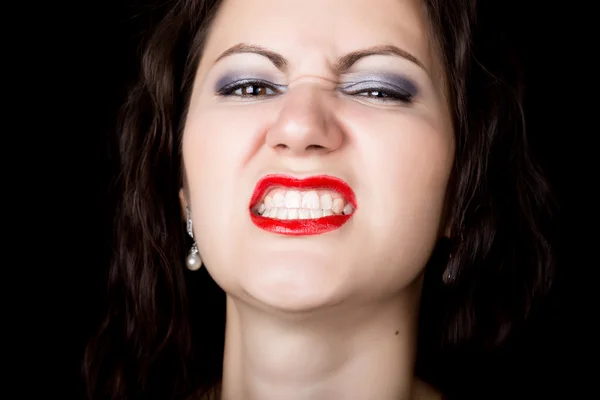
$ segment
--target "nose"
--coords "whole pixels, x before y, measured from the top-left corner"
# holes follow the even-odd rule
[[[337,150],[343,143],[343,131],[335,116],[334,105],[334,99],[329,90],[314,84],[302,84],[289,89],[284,98],[282,107],[276,120],[267,133],[266,143],[277,151],[290,155],[299,156],[317,153],[325,154]]]

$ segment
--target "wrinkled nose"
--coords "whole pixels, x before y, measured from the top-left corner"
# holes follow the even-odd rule
[[[334,99],[330,90],[311,83],[305,83],[289,89],[285,96],[284,103],[274,124],[267,133],[266,143],[277,151],[290,155],[299,156],[317,153],[328,153],[336,150],[341,146],[343,139],[343,132],[335,117],[334,108]]]

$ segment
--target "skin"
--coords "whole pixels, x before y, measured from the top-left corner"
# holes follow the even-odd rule
[[[207,270],[227,294],[227,320],[222,399],[401,399],[440,398],[413,377],[418,309],[423,270],[439,237],[444,233],[443,208],[454,155],[454,140],[441,65],[432,44],[426,12],[418,0],[225,0],[216,17],[197,72],[182,142],[186,181],[181,201],[191,209],[196,240]],[[247,207],[257,180],[270,172],[300,177],[327,173],[343,179],[355,190],[358,206],[353,218],[340,229],[319,236],[301,237],[282,236],[260,230],[250,220]],[[380,100],[370,89],[360,95],[339,89],[350,82],[389,81],[389,73],[409,80],[418,89],[411,102]],[[218,96],[215,87],[232,75],[259,78],[281,86],[280,93],[250,98]],[[421,65],[397,55],[374,55],[360,59],[345,72],[336,71],[337,60],[351,51],[392,44],[413,56]],[[219,58],[223,52],[240,43],[261,46],[286,58],[287,67],[280,71],[266,56],[248,52]]]

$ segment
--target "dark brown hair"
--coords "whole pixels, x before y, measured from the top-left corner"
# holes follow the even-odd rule
[[[181,136],[195,71],[201,57],[203,44],[220,1],[182,0],[172,3],[144,47],[138,83],[130,90],[119,129],[119,176],[116,184],[119,195],[115,224],[115,254],[108,276],[107,313],[96,336],[89,342],[83,368],[89,398],[134,399],[151,398],[180,399],[209,392],[221,379],[224,334],[224,295],[204,269],[192,275],[185,271],[184,259],[191,243],[185,235],[178,193],[182,185]],[[525,318],[537,298],[549,289],[554,261],[544,225],[551,216],[552,205],[549,187],[532,158],[527,143],[522,103],[523,89],[518,65],[498,36],[477,24],[476,0],[426,0],[430,20],[446,71],[456,139],[456,159],[452,175],[448,214],[453,231],[452,244],[427,267],[420,329],[429,329],[428,335],[453,344],[475,339],[484,343],[497,343],[506,338],[512,324]],[[444,270],[451,278],[441,285]]]

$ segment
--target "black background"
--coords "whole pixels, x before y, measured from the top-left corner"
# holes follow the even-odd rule
[[[22,10],[5,9],[3,20],[13,33],[6,36],[11,54],[5,60],[5,79],[10,105],[5,110],[6,122],[4,155],[10,166],[5,171],[14,186],[4,196],[14,203],[6,218],[17,226],[8,245],[15,255],[6,259],[7,273],[17,272],[18,278],[6,277],[3,281],[7,298],[4,330],[15,337],[3,341],[10,372],[17,372],[16,388],[8,398],[32,398],[37,390],[43,398],[81,398],[79,364],[85,342],[97,321],[103,290],[103,278],[110,253],[111,211],[110,183],[113,176],[110,142],[117,111],[138,61],[136,46],[155,16],[149,2],[126,0],[47,4],[21,4]],[[578,153],[593,147],[591,138],[597,134],[596,115],[589,99],[595,74],[586,71],[593,48],[589,35],[581,33],[584,10],[547,2],[504,1],[498,17],[506,20],[508,38],[515,43],[524,62],[528,91],[526,110],[531,141],[560,197],[562,210],[556,224],[560,262],[555,288],[544,307],[537,313],[510,349],[478,359],[479,365],[463,368],[504,388],[507,398],[578,398],[592,378],[586,360],[597,363],[591,354],[592,340],[588,339],[587,322],[594,314],[588,310],[586,283],[594,282],[589,275],[598,264],[592,236],[585,231],[596,226],[588,214],[594,178],[585,176],[593,167],[583,169],[571,161],[571,147],[575,147],[579,159],[588,157]],[[12,155],[14,137],[25,150],[22,155]],[[12,179],[25,171],[26,177]]]

